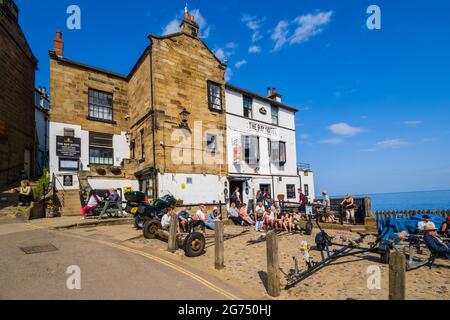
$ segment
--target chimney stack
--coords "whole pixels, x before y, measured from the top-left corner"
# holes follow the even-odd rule
[[[64,45],[62,37],[62,33],[58,28],[54,41],[54,51],[57,56],[62,58],[63,57]]]
[[[180,30],[181,32],[193,37],[198,38],[199,34],[199,26],[195,21],[195,16],[193,15],[189,15],[189,13],[187,5],[186,5],[184,14],[184,18],[181,23],[180,26]]]
[[[184,18],[185,20],[189,20],[189,16],[188,7],[186,3],[184,14]]]
[[[269,86],[268,91],[268,98],[269,98],[276,101],[280,103],[282,102],[282,95],[277,92],[276,88],[272,88],[272,90]]]

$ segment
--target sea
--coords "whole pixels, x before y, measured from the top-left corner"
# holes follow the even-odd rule
[[[439,191],[428,191],[412,192],[390,193],[377,194],[355,195],[353,197],[370,197],[372,201],[372,211],[412,210],[450,210],[450,190],[441,190]]]

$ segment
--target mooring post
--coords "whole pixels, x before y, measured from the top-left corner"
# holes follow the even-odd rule
[[[278,243],[277,234],[272,231],[267,234],[266,244],[267,242],[267,274],[268,292],[270,296],[275,297],[279,297],[281,292],[279,269]]]
[[[365,197],[367,198],[364,198],[365,215],[366,218],[368,218],[372,216],[372,209],[371,198]]]
[[[224,268],[225,267],[224,262],[224,225],[222,221],[216,221],[215,224],[215,269],[220,270]]]
[[[170,222],[170,226],[168,242],[168,251],[172,253],[175,253],[178,248],[177,249],[178,244],[177,240],[178,222],[178,216],[174,214],[171,218]]]
[[[389,259],[389,300],[405,300],[406,280],[406,258],[404,253],[397,251],[391,251]]]

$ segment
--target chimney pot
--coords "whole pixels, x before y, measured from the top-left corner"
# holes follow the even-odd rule
[[[63,56],[64,44],[63,40],[62,39],[62,34],[61,30],[57,29],[56,34],[54,41],[54,49],[55,53],[57,56],[61,57]]]
[[[276,88],[272,88],[272,95],[276,95],[277,91],[276,93]]]
[[[195,17],[196,16],[192,15],[191,14],[190,19],[193,23],[195,21]]]
[[[268,90],[267,97],[271,97],[272,93],[271,95],[271,89],[272,88],[268,87],[267,92]]]

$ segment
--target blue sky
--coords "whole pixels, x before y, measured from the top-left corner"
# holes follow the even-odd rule
[[[318,0],[238,1],[193,0],[188,2],[201,25],[203,39],[218,56],[228,59],[230,68],[227,74],[231,83],[264,94],[268,86],[276,87],[283,96],[284,102],[297,107],[300,111],[296,118],[299,162],[311,163],[315,171],[317,192],[326,188],[331,194],[355,193],[369,193],[449,189],[450,185],[450,53],[450,3],[441,0],[411,1]],[[162,34],[173,30],[173,20],[181,17],[185,1],[127,1],[49,0],[35,1],[15,0],[20,8],[20,23],[36,56],[40,62],[35,85],[49,86],[49,67],[48,50],[52,48],[56,28],[62,29],[65,43],[65,56],[71,59],[127,74],[148,43],[146,37],[149,33]],[[382,30],[370,30],[366,27],[367,7],[372,4],[380,5],[382,15]],[[66,26],[66,8],[73,3],[81,8],[81,30],[68,30]]]

